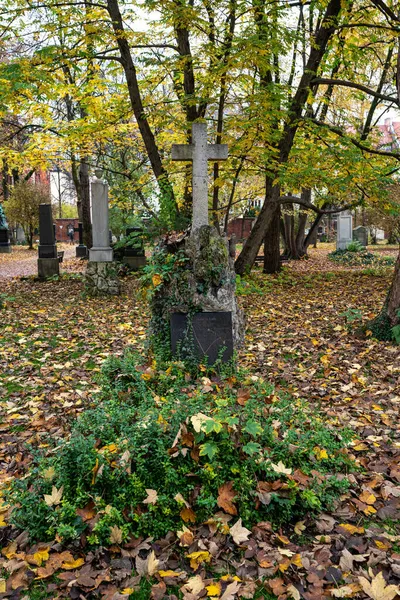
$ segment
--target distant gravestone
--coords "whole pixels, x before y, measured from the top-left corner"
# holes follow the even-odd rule
[[[86,245],[83,244],[83,225],[80,221],[78,224],[78,228],[77,228],[79,239],[79,243],[77,247],[76,248],[76,257],[79,258],[87,258],[88,253]]]
[[[353,219],[352,215],[350,211],[344,211],[339,213],[337,221],[337,239],[336,248],[345,250],[348,246],[353,240],[353,226],[352,228]]]
[[[135,244],[130,247],[125,247],[124,250],[123,263],[128,265],[132,270],[138,270],[146,265],[145,250],[143,240],[143,229],[140,227],[131,227],[126,229],[126,236],[130,236],[135,233]]]
[[[1,203],[0,206],[0,253],[9,253],[12,251],[9,237],[9,233],[8,226],[4,212]]]
[[[368,243],[368,229],[363,226],[359,226],[353,229],[353,241],[357,241],[365,247],[367,247]]]
[[[38,275],[41,280],[55,275],[59,275],[59,263],[55,238],[55,232],[53,222],[52,208],[51,204],[39,204],[39,237],[38,260]]]

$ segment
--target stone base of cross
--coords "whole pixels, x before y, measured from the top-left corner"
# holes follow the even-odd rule
[[[228,146],[225,144],[207,144],[207,123],[192,123],[192,143],[187,145],[179,144],[172,145],[172,160],[177,161],[188,161],[192,162],[192,196],[193,200],[192,219],[192,233],[202,226],[209,224],[208,213],[208,161],[216,162],[228,159]]]

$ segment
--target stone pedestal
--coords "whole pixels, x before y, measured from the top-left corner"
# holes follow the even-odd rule
[[[11,253],[12,250],[11,245],[9,238],[9,233],[7,228],[0,228],[0,253]]]
[[[124,264],[126,264],[130,269],[134,271],[139,270],[145,266],[147,261],[145,256],[129,256],[125,255],[122,260]]]
[[[241,346],[244,338],[244,313],[238,306],[235,294],[234,249],[227,238],[221,237],[215,228],[205,225],[177,242],[175,238],[170,244],[167,239],[156,251],[165,253],[165,259],[168,264],[174,263],[168,255],[180,252],[170,276],[158,286],[153,296],[151,330],[155,342],[159,339],[166,341],[171,339],[173,353],[177,348],[178,341],[181,348],[191,347],[191,354],[207,356],[211,364],[225,348],[222,360],[228,360],[232,355],[233,349]]]
[[[39,279],[45,279],[51,277],[55,275],[59,275],[59,262],[58,258],[38,258],[38,275]]]
[[[114,264],[107,261],[105,262],[89,261],[87,265],[86,274],[86,289],[90,296],[113,295],[119,295],[120,291],[120,283],[118,278],[116,269]]]

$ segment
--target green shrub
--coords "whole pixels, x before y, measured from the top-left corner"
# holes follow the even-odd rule
[[[352,466],[345,449],[352,436],[348,431],[331,427],[324,417],[302,400],[285,395],[276,395],[270,384],[244,370],[234,375],[204,371],[197,379],[191,378],[183,362],[143,366],[139,356],[127,353],[121,359],[113,358],[106,363],[102,377],[102,390],[93,407],[85,411],[72,426],[70,439],[41,457],[36,457],[34,467],[26,478],[13,484],[7,499],[13,504],[12,521],[17,527],[28,531],[33,539],[72,539],[86,529],[90,544],[109,544],[111,527],[118,527],[124,540],[130,534],[160,537],[170,530],[176,531],[189,521],[204,522],[220,510],[217,501],[219,487],[231,481],[235,495],[234,504],[246,527],[267,519],[278,525],[298,519],[308,511],[328,510],[349,485],[345,475]],[[85,524],[76,511],[91,505],[97,515],[94,526]],[[61,501],[49,506],[43,497],[55,490],[62,491]],[[158,498],[154,504],[144,502],[148,494],[147,490],[156,490]]]
[[[362,252],[366,249],[365,248],[358,240],[354,240],[348,244],[347,249],[348,252]]]
[[[355,250],[350,250],[351,245],[359,244],[359,242],[353,242],[346,250],[340,249],[334,251],[328,254],[328,258],[333,261],[339,263],[350,266],[360,266],[383,267],[389,267],[395,265],[395,258],[390,256],[382,256],[369,252],[361,245],[361,249]]]

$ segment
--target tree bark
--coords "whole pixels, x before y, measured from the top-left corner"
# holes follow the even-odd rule
[[[395,268],[395,272],[392,284],[388,295],[387,312],[392,327],[396,325],[400,324],[400,258],[400,251],[399,253]]]
[[[281,267],[280,258],[280,224],[281,214],[280,205],[278,205],[276,209],[264,240],[264,265],[263,269],[264,273],[272,274],[279,272]]]

